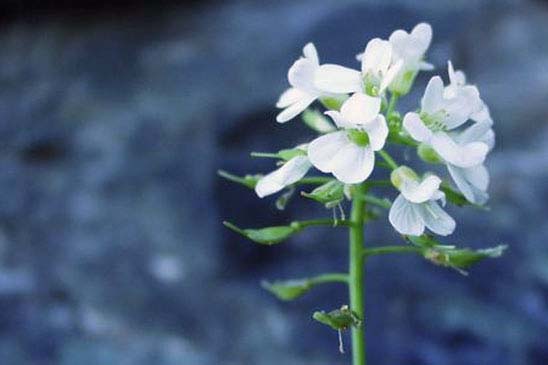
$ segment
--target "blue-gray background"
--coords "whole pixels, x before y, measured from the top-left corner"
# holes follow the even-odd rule
[[[169,2],[29,1],[3,1],[0,34],[0,363],[8,365],[178,365],[306,365],[349,364],[349,357],[338,355],[336,334],[311,320],[313,310],[330,310],[345,303],[345,291],[336,285],[319,288],[296,302],[280,303],[258,287],[261,279],[287,278],[344,269],[346,261],[345,232],[314,228],[278,247],[258,247],[225,230],[219,222],[227,218],[248,227],[287,222],[294,218],[330,215],[329,211],[297,198],[284,213],[275,210],[272,199],[259,200],[249,191],[216,178],[218,167],[239,173],[269,171],[272,162],[248,159],[248,151],[270,151],[305,141],[313,135],[297,121],[281,126],[274,123],[274,102],[287,85],[286,71],[308,40],[316,43],[322,60],[357,66],[354,56],[372,36],[387,37],[394,29],[429,20],[435,31],[429,58],[445,78],[445,62],[450,57],[480,88],[496,122],[497,145],[488,162],[492,175],[490,212],[449,208],[460,224],[451,241],[476,248],[507,242],[511,247],[505,258],[483,262],[466,277],[412,257],[382,257],[371,259],[367,268],[367,337],[371,364],[378,365],[539,365],[548,363],[548,88],[548,2],[538,1],[265,1]],[[369,244],[399,243],[384,217],[365,232]],[[416,91],[401,101],[401,110],[414,108],[430,74],[418,78]]]

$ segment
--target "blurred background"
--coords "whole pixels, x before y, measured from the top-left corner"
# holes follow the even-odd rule
[[[443,0],[421,1],[288,1],[66,1],[10,0],[0,3],[0,363],[8,365],[217,365],[308,365],[349,364],[351,357],[338,354],[336,333],[310,319],[314,310],[331,310],[347,302],[344,287],[322,286],[295,302],[281,303],[260,288],[260,279],[286,279],[346,268],[346,233],[340,230],[313,228],[276,247],[258,247],[222,227],[223,218],[245,227],[282,224],[296,218],[331,216],[331,211],[297,197],[284,212],[276,210],[273,199],[258,200],[251,191],[220,179],[214,174],[219,167],[239,174],[271,171],[272,161],[249,158],[249,151],[273,151],[309,140],[313,134],[297,120],[283,126],[274,123],[276,98],[287,87],[286,72],[307,41],[315,42],[322,61],[358,67],[354,57],[373,36],[387,37],[394,30],[428,20],[434,28],[434,39],[428,58],[446,79],[446,60],[450,58],[479,87],[496,123],[497,146],[487,162],[492,175],[490,212],[449,207],[459,226],[448,241],[476,248],[506,243],[511,246],[504,258],[482,262],[466,277],[415,257],[386,256],[370,259],[366,270],[366,326],[370,363],[377,365],[537,365],[548,364],[548,127],[548,1],[487,1]],[[366,230],[368,244],[401,244],[384,217]],[[400,111],[414,109],[431,74],[420,74],[414,92],[400,101]],[[402,151],[410,160],[414,151]]]

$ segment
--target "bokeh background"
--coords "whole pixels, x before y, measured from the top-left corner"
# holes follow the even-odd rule
[[[240,174],[271,170],[273,161],[250,159],[249,151],[272,151],[308,140],[312,135],[298,120],[284,126],[276,124],[274,102],[287,85],[286,72],[307,41],[314,41],[323,61],[357,66],[354,57],[373,36],[387,37],[393,30],[428,20],[435,30],[429,58],[445,78],[448,57],[479,86],[496,122],[497,145],[488,162],[492,175],[490,212],[450,207],[460,225],[449,241],[476,248],[504,243],[511,245],[503,259],[487,261],[472,269],[468,278],[415,257],[381,257],[371,259],[367,266],[366,323],[370,363],[377,365],[548,365],[548,1],[423,1],[243,1],[47,1],[13,0],[0,3],[0,363],[8,365],[275,365],[348,364],[351,358],[338,354],[336,333],[311,320],[313,310],[331,310],[345,303],[346,291],[337,285],[322,287],[292,303],[280,303],[259,287],[259,280],[305,276],[321,272],[344,270],[346,263],[346,232],[316,227],[277,247],[259,247],[224,229],[220,221],[228,218],[242,226],[253,227],[283,223],[302,217],[321,217],[332,213],[311,202],[294,199],[285,211],[275,210],[274,199],[258,200],[252,192],[217,178],[218,167]],[[384,217],[365,232],[368,244],[400,243]],[[418,77],[416,90],[400,102],[400,110],[414,109],[431,73]]]

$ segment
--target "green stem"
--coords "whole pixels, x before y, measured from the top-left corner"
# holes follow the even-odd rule
[[[395,106],[399,98],[400,97],[398,93],[392,93],[390,98],[388,106],[386,112],[386,116],[389,117],[391,113],[395,110]]]
[[[348,220],[336,220],[325,218],[327,219],[318,219],[299,221],[295,221],[290,224],[293,228],[297,229],[301,229],[313,226],[353,226],[353,222]]]
[[[365,184],[359,184],[355,189],[352,199],[351,221],[353,224],[349,230],[349,285],[350,307],[363,322],[364,322],[364,270],[365,256],[363,255],[364,245],[364,227],[363,223],[364,219],[365,201],[359,197],[365,195],[366,189]],[[352,327],[352,353],[353,365],[366,365],[366,359],[365,338],[364,327],[363,325],[359,327]]]
[[[362,254],[366,257],[377,255],[397,253],[414,253],[421,254],[423,253],[423,249],[419,247],[408,246],[398,245],[393,246],[386,246],[364,249],[362,250]]]
[[[296,184],[301,185],[320,185],[329,182],[333,180],[333,179],[334,178],[317,176],[318,177],[307,177],[303,178],[296,183]]]
[[[381,157],[389,166],[392,170],[394,170],[398,168],[398,165],[390,155],[389,153],[384,150],[382,150],[378,151],[378,153]]]
[[[335,282],[348,283],[348,274],[344,273],[325,273],[327,274],[322,274],[315,277],[309,279],[310,284],[317,284],[330,283]]]

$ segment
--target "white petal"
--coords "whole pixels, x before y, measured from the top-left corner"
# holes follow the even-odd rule
[[[403,126],[405,130],[409,133],[412,138],[419,142],[429,142],[432,136],[432,132],[430,130],[422,121],[417,113],[410,112],[405,115],[403,122]]]
[[[309,96],[307,93],[298,89],[292,87],[290,88],[289,88],[281,94],[277,103],[276,102],[276,107],[279,108],[285,108],[291,105],[308,96]]]
[[[411,35],[415,38],[416,42],[415,46],[423,53],[427,50],[430,45],[432,38],[432,27],[427,23],[419,23],[412,29]]]
[[[404,64],[403,60],[399,60],[393,65],[389,67],[382,80],[379,90],[379,94],[382,94],[387,87],[390,86],[395,79],[403,68]]]
[[[387,41],[379,38],[375,38],[368,42],[362,58],[362,67],[361,69],[363,74],[372,73],[375,75],[384,75],[390,65],[392,57],[392,45]]]
[[[481,109],[482,104],[477,87],[473,86],[458,87],[455,97],[445,100],[442,108],[446,115],[444,118],[444,123],[448,129],[454,129],[466,122],[473,114]]]
[[[290,85],[303,91],[309,94],[319,95],[319,91],[315,88],[314,83],[314,79],[316,71],[319,67],[315,63],[310,60],[305,58],[302,58],[294,62],[288,72],[288,80]]]
[[[349,143],[353,143],[348,138],[345,131],[337,131],[320,136],[311,142],[308,147],[308,155],[311,163],[321,171],[327,173],[332,171],[332,166],[331,161],[336,153],[337,153]]]
[[[424,71],[430,71],[434,69],[435,68],[434,65],[428,62],[423,61],[419,61],[419,64],[418,69]]]
[[[423,203],[427,201],[431,200],[435,197],[439,197],[436,195],[439,191],[439,187],[441,183],[441,179],[435,175],[431,175],[427,177],[420,183],[408,179],[404,180],[400,190],[406,199],[413,203]]]
[[[373,97],[360,93],[356,93],[344,102],[341,108],[341,116],[347,121],[353,124],[364,124],[371,121],[379,114],[381,106],[381,99],[378,97]]]
[[[444,107],[443,98],[444,87],[442,79],[438,76],[433,76],[430,80],[426,88],[423,96],[421,102],[421,110],[429,114],[434,114]]]
[[[493,120],[492,120],[488,106],[486,104],[482,103],[482,105],[479,110],[471,115],[471,119],[478,123],[487,123],[491,125],[493,124]]]
[[[347,184],[354,184],[362,182],[368,178],[374,167],[374,153],[369,146],[363,147],[350,142],[346,146],[341,149],[331,160],[333,175],[340,181]]]
[[[319,59],[317,51],[313,43],[308,43],[304,46],[303,51],[303,53],[306,58],[310,60],[315,64],[319,66]]]
[[[338,93],[344,93],[357,92],[361,91],[362,87],[361,72],[341,66],[332,64],[325,64],[318,68],[315,75],[315,87],[325,92]]]
[[[495,141],[494,139],[495,137],[494,132],[489,122],[484,122],[482,123],[476,123],[474,124],[455,136],[455,140],[460,144],[463,144],[473,142],[481,142],[486,143],[490,151],[494,146]]]
[[[466,169],[460,168],[452,165],[448,165],[448,170],[453,180],[461,192],[469,202],[477,204],[484,204],[488,199],[488,195],[486,192],[489,182],[489,175],[487,170],[484,165],[478,165],[478,166]]]
[[[430,201],[416,206],[418,212],[422,218],[427,228],[431,231],[439,235],[446,236],[452,233],[456,227],[456,223],[453,218],[446,213],[439,205],[436,201]]]
[[[383,148],[389,133],[389,131],[384,115],[379,115],[369,123],[362,128],[367,132],[369,139],[370,145],[373,151],[377,151]]]
[[[344,128],[342,129],[349,128],[353,128],[356,126],[355,125],[344,118],[340,112],[333,110],[328,110],[330,111],[325,111],[324,114],[325,114],[332,118],[332,119],[339,128]]]
[[[480,142],[476,142],[460,145],[456,144],[454,140],[445,133],[439,132],[434,134],[431,140],[431,144],[433,148],[445,161],[450,163],[459,167],[471,167],[483,163],[488,152],[488,148],[487,144]]]
[[[278,169],[266,175],[259,180],[255,188],[256,193],[261,198],[279,191],[285,187],[298,181],[305,176],[311,166],[307,156],[298,156],[291,159]]]
[[[418,236],[424,233],[425,225],[423,220],[415,208],[413,204],[408,201],[400,193],[392,205],[389,212],[389,220],[392,225],[399,233],[407,235]]]
[[[313,103],[316,98],[315,96],[307,96],[291,105],[280,112],[276,117],[276,121],[280,123],[284,123],[292,119],[298,115],[305,110],[309,105]]]

